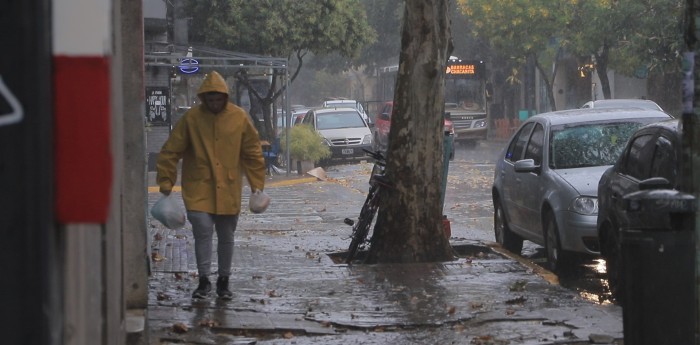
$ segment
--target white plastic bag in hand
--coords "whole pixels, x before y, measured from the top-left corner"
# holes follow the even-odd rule
[[[175,201],[172,195],[163,195],[154,205],[151,209],[151,215],[169,229],[177,229],[182,228],[185,224],[186,219],[185,212]]]
[[[256,213],[263,213],[268,207],[271,201],[271,198],[264,191],[258,190],[251,194],[249,200],[249,208],[251,212]]]

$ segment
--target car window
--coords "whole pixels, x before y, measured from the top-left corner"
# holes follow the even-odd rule
[[[509,146],[506,152],[505,160],[514,162],[521,159],[524,149],[530,134],[535,123],[531,122],[523,126],[514,137]]]
[[[650,169],[650,164],[655,146],[652,140],[653,136],[652,134],[647,134],[645,135],[641,135],[633,139],[629,147],[629,151],[627,155],[621,171],[624,174],[640,180],[644,179],[649,177]]]
[[[544,137],[544,130],[542,124],[536,124],[529,141],[525,151],[524,159],[533,159],[536,165],[540,165],[542,162],[543,149]]]
[[[327,113],[317,114],[317,130],[333,129],[350,128],[365,127],[365,123],[359,113],[355,112],[339,112],[335,113]]]
[[[670,182],[672,186],[676,186],[677,174],[677,160],[675,156],[675,151],[673,148],[672,142],[668,139],[662,136],[660,136],[657,140],[656,148],[654,154],[651,166],[650,177],[664,177]]]
[[[642,125],[637,122],[602,122],[600,123],[587,123],[571,125],[565,125],[552,127],[550,138],[550,156],[549,166],[553,169],[564,169],[596,166],[613,165],[624,150],[627,141],[634,131]]]

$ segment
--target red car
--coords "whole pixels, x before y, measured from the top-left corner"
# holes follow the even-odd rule
[[[374,136],[374,145],[375,150],[386,151],[388,147],[388,139],[391,121],[391,116],[393,108],[393,101],[386,101],[375,119]],[[453,134],[454,130],[453,123],[449,118],[445,117],[444,124],[444,130]]]

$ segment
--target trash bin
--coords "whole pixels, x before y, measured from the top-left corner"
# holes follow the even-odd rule
[[[695,344],[695,263],[694,214],[696,207],[695,199],[692,195],[672,190],[642,190],[624,196],[624,207],[627,212],[629,223],[626,228],[621,229],[621,246],[623,287],[622,296],[624,339],[625,344],[651,345],[670,344]]]

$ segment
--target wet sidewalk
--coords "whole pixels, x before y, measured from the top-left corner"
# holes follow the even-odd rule
[[[622,344],[622,312],[618,306],[597,304],[584,299],[574,292],[550,283],[536,272],[538,268],[525,265],[499,252],[489,241],[452,238],[458,259],[452,262],[423,264],[349,265],[338,263],[349,242],[350,227],[343,224],[343,219],[356,213],[363,201],[367,175],[362,170],[329,172],[329,180],[306,179],[279,177],[269,180],[266,190],[274,200],[267,212],[261,215],[242,212],[237,232],[231,288],[235,292],[233,301],[220,301],[213,292],[207,300],[194,300],[189,297],[197,281],[191,229],[167,230],[151,219],[152,276],[150,280],[148,318],[151,344],[187,343],[192,344],[587,344]],[[158,198],[158,193],[149,193],[150,205]]]

